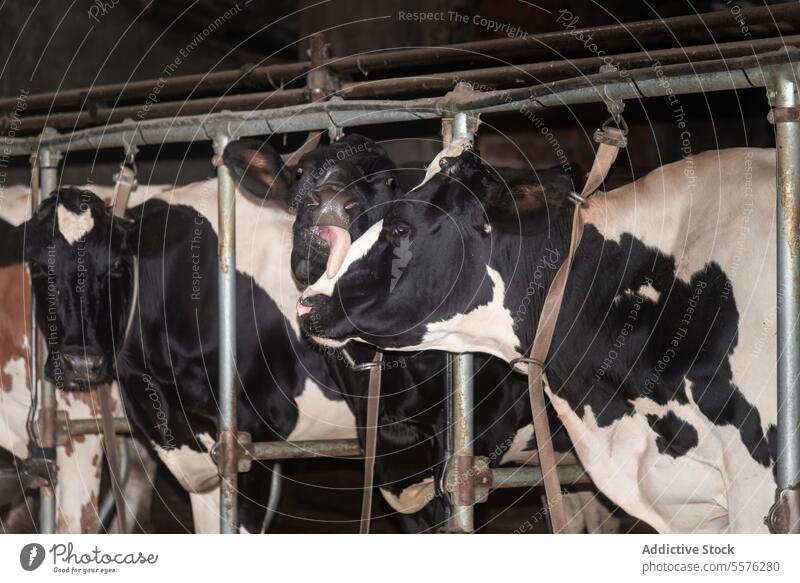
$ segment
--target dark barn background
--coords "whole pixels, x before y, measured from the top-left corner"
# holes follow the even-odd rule
[[[404,0],[400,1],[336,0],[320,3],[315,0],[198,0],[191,2],[172,0],[76,1],[44,0],[37,2],[6,2],[0,10],[0,97],[14,98],[22,93],[61,92],[70,89],[159,78],[179,54],[187,53],[171,77],[307,60],[308,36],[322,30],[334,56],[341,56],[397,47],[425,47],[510,36],[506,33],[471,23],[476,14],[530,35],[563,29],[557,19],[560,10],[570,10],[584,27],[764,4],[760,2],[707,0],[642,3],[619,0],[541,0],[535,4],[513,0]],[[591,134],[608,115],[602,103],[544,111],[535,122],[521,115],[485,116],[477,144],[488,161],[497,165],[546,167],[560,165],[553,139],[572,163],[588,168],[593,158]],[[357,532],[361,479],[361,464],[323,461],[288,462],[284,499],[273,532]],[[679,96],[692,135],[691,152],[742,145],[773,146],[772,127],[765,122],[767,106],[763,88],[748,91]],[[623,180],[681,157],[681,139],[670,103],[659,98],[627,105],[625,116],[631,128],[628,170],[616,179]],[[142,148],[138,157],[140,182],[185,183],[213,176],[210,142]],[[397,162],[432,158],[439,149],[439,122],[433,121],[352,129],[385,143]],[[510,532],[541,509],[540,492],[504,491],[476,508],[480,516],[493,518],[486,527],[488,532]],[[65,184],[110,184],[122,157],[121,149],[69,154],[60,177]],[[158,484],[163,498],[154,505],[152,520],[145,528],[163,532],[182,531],[191,527],[191,518],[180,490],[169,475],[161,471]],[[685,45],[742,40],[742,32],[732,13],[730,25],[678,40]],[[406,22],[400,12],[451,12],[467,16],[467,21]],[[27,159],[7,159],[3,184],[25,183],[30,179]],[[633,51],[676,46],[676,39],[629,39],[622,48]],[[8,134],[14,111],[0,111],[0,135]],[[753,26],[749,32],[755,37],[775,35],[774,26]],[[288,150],[303,136],[276,137],[272,140]],[[385,519],[376,521],[375,532],[393,532],[393,522]],[[226,12],[231,15],[198,41],[198,35]],[[91,113],[115,103],[85,102],[83,110]],[[59,108],[44,109],[34,115],[57,115]],[[231,87],[232,93],[270,87]],[[200,90],[170,100],[205,96]],[[404,98],[442,94],[420,92],[397,97]],[[368,79],[381,78],[381,71],[369,71]],[[512,502],[518,505],[513,513],[504,512]],[[621,47],[599,45],[610,52]],[[426,72],[437,70],[433,62]]]

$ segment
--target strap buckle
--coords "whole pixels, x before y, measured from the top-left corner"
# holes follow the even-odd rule
[[[382,366],[382,362],[374,361],[351,365],[351,369],[358,372],[367,371],[375,368],[379,368]]]
[[[510,367],[515,368],[517,364],[526,364],[528,365],[533,364],[537,365],[544,370],[546,363],[538,359],[528,356],[523,356],[518,358],[517,358],[510,361]],[[577,195],[575,195],[579,198],[584,198]]]
[[[594,134],[594,141],[598,143],[611,145],[621,149],[627,147],[627,135],[629,130],[623,116],[619,115],[617,119],[612,115],[602,124],[601,128],[597,129]],[[617,127],[612,127],[612,123],[617,124]]]

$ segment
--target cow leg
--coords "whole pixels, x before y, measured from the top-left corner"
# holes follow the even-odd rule
[[[724,455],[726,491],[726,500],[728,511],[728,533],[767,533],[768,529],[764,523],[764,518],[773,502],[776,483],[771,468],[767,468],[755,461],[744,445],[736,428],[729,427],[717,427],[717,432],[722,435],[725,444]]]
[[[130,448],[130,465],[128,478],[124,491],[126,515],[126,523],[130,532],[148,532],[151,505],[153,497],[157,467],[157,463],[147,448],[135,438],[127,438],[120,441]],[[118,532],[118,519],[116,515],[111,525],[111,532]]]
[[[57,499],[57,533],[95,533],[99,507],[98,503],[103,457],[101,437],[96,435],[74,436],[69,445],[57,448],[57,460],[59,472],[56,491]]]
[[[597,533],[609,534],[619,532],[620,520],[601,502],[593,491],[578,491],[569,493],[564,496],[564,504],[568,519],[566,532],[571,534],[588,533],[592,534]]]
[[[195,533],[200,534],[218,534],[220,531],[220,489],[219,486],[207,492],[201,493],[190,492],[190,497]]]

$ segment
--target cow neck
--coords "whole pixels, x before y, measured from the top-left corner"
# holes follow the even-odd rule
[[[493,233],[510,232],[510,237],[496,236],[492,255],[497,261],[490,262],[490,267],[498,271],[507,287],[505,306],[515,323],[515,332],[518,342],[512,351],[522,355],[531,346],[541,313],[542,306],[557,271],[561,267],[569,246],[573,205],[568,202],[569,206],[555,212],[545,226],[525,222],[521,225],[523,233],[521,238],[514,231],[519,232],[519,225],[508,228],[498,227],[497,223],[492,224]]]

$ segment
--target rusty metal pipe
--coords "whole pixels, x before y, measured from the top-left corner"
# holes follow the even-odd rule
[[[218,275],[219,305],[219,415],[218,434],[223,454],[220,460],[220,532],[224,534],[238,533],[238,448],[236,443],[237,427],[236,358],[237,345],[236,331],[236,256],[235,183],[225,164],[217,164],[218,192],[218,207],[219,271]],[[228,133],[220,130],[214,137],[213,144],[216,156],[220,158],[231,137]]]
[[[683,33],[718,29],[735,24],[729,9],[714,12],[571,30],[566,30],[510,39],[498,39],[461,43],[448,46],[393,50],[346,56],[328,61],[328,67],[334,73],[372,73],[437,64],[439,66],[487,63],[516,58],[558,54],[568,51],[586,52],[586,47],[577,39],[591,35],[594,42],[623,41],[634,40],[637,46],[646,38],[662,34],[679,44],[686,44],[679,38]],[[259,66],[251,68],[173,77],[163,83],[154,79],[29,95],[26,101],[29,110],[80,105],[100,100],[114,102],[147,97],[160,82],[159,96],[176,96],[215,90],[228,91],[236,85],[261,88],[277,88],[299,80],[310,68],[310,62]],[[741,16],[750,25],[800,21],[800,7],[795,1],[781,4],[741,9]],[[0,110],[14,107],[15,98],[2,98],[0,102]]]
[[[625,69],[644,67],[657,63],[663,66],[709,60],[717,58],[735,58],[800,44],[800,34],[785,37],[686,47],[594,57],[497,67],[367,81],[344,83],[334,94],[349,100],[388,98],[446,92],[452,90],[458,82],[466,82],[481,90],[507,89],[595,73],[604,63],[611,62]],[[238,111],[280,107],[306,103],[309,91],[300,87],[283,90],[158,103],[151,105],[128,105],[120,107],[100,107],[93,111],[71,111],[20,117],[18,132],[36,132],[47,126],[59,129],[72,129],[121,122],[128,119],[139,121],[169,117],[208,114],[225,110]],[[312,92],[316,102],[322,96],[319,88]],[[327,74],[323,69],[318,69],[320,76]]]
[[[543,475],[540,467],[525,466],[523,467],[497,468],[492,470],[493,480],[492,489],[526,488],[543,486]],[[591,479],[580,464],[570,464],[557,466],[557,473],[562,484],[580,484],[591,483]]]
[[[769,513],[767,523],[771,531],[781,533],[800,533],[800,162],[800,96],[798,92],[798,67],[788,64],[766,71],[768,95],[772,109],[770,117],[775,125],[777,168],[777,297],[778,401],[776,478],[777,482],[776,501]]]
[[[56,447],[58,439],[56,389],[54,385],[46,380],[43,375],[44,363],[47,354],[43,335],[38,330],[32,341],[38,343],[35,366],[37,372],[35,377],[39,379],[38,388],[40,392],[39,425],[39,444],[43,456],[48,460],[56,461]],[[56,491],[54,485],[57,481],[57,462],[49,466],[55,475],[50,476],[50,483],[40,488],[39,532],[45,534],[54,534],[57,529]],[[40,197],[45,198],[58,188],[58,163],[60,154],[48,148],[40,148],[38,152],[38,164],[40,176]],[[30,390],[38,390],[34,385]]]
[[[357,439],[339,439],[335,440],[320,440],[260,442],[253,443],[250,457],[255,460],[263,460],[303,459],[331,457],[350,458],[359,458],[363,455],[363,451]]]

